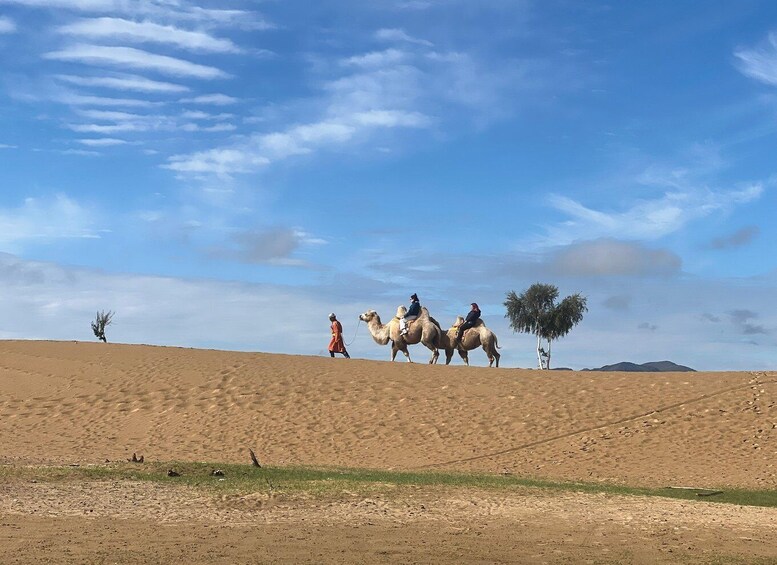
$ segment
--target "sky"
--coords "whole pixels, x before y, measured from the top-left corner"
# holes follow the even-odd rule
[[[386,320],[414,293],[445,328],[477,301],[488,326],[498,335],[504,367],[534,367],[535,337],[513,332],[505,318],[504,296],[538,282],[557,285],[561,298],[578,292],[587,298],[588,313],[567,336],[554,343],[552,366],[579,369],[614,363],[668,360],[700,370],[777,369],[777,227],[777,3],[768,0],[618,2],[555,0],[338,0],[311,2],[268,0],[0,0],[0,339],[95,340],[89,325],[98,310],[115,311],[108,341],[327,356],[330,311],[339,315],[351,356],[387,361],[390,350],[373,342],[358,314],[373,308]],[[427,361],[427,349],[410,347],[414,361]],[[469,354],[474,366],[488,364],[482,350]]]

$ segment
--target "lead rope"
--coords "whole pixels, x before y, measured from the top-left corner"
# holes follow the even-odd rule
[[[355,340],[357,333],[362,321],[360,317],[356,330],[355,329],[354,335],[351,341],[345,344],[346,347],[351,345]]]

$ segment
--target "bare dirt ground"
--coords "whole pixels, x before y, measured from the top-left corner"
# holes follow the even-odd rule
[[[142,453],[149,460],[245,462],[249,446],[269,465],[301,464],[393,469],[444,469],[647,486],[686,485],[705,487],[774,489],[777,446],[777,373],[541,373],[529,370],[444,367],[137,346],[50,342],[0,342],[0,464],[12,467],[43,464],[100,463]],[[42,483],[11,478],[0,483],[0,563],[777,563],[777,509],[661,499],[523,489],[496,492],[468,488],[404,487],[387,495],[365,496],[347,492],[325,498],[271,497],[265,493],[219,496],[183,487],[126,481]]]

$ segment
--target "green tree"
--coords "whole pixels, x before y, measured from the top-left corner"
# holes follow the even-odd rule
[[[110,324],[115,313],[111,311],[106,312],[102,311],[97,311],[96,318],[91,324],[92,329],[96,337],[103,342],[107,342],[105,335],[105,328]]]
[[[507,309],[505,317],[509,319],[511,328],[516,332],[533,334],[537,336],[537,354],[540,369],[550,369],[550,364],[552,342],[568,334],[574,326],[578,324],[587,310],[586,298],[578,293],[563,299],[560,303],[556,304],[559,293],[557,286],[549,284],[535,283],[520,295],[511,290],[507,295],[504,304]],[[543,346],[543,340],[547,341],[547,351]]]

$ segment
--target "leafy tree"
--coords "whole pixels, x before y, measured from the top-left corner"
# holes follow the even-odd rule
[[[106,312],[100,310],[96,315],[96,319],[91,324],[92,329],[96,337],[103,342],[107,342],[105,335],[105,330],[106,326],[110,325],[112,321],[112,318],[115,313],[110,311]]]
[[[511,328],[517,332],[533,334],[537,336],[537,354],[540,369],[550,369],[551,345],[553,341],[567,335],[572,328],[582,320],[583,314],[587,311],[586,298],[578,293],[563,299],[560,303],[556,304],[559,293],[557,286],[549,284],[535,283],[519,296],[513,290],[508,293],[504,304],[508,310],[505,317],[509,319]],[[547,351],[543,346],[542,340],[547,341]]]

